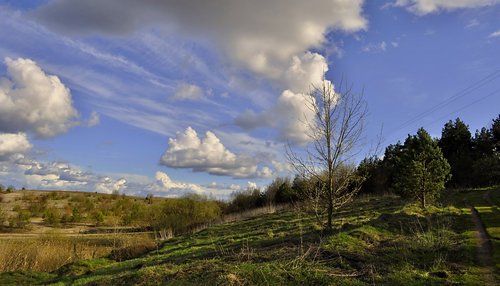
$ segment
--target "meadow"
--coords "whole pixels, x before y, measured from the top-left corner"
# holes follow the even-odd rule
[[[299,207],[210,226],[195,233],[176,236],[165,241],[155,249],[143,255],[125,260],[110,256],[99,258],[83,259],[50,272],[37,270],[0,273],[0,281],[5,285],[176,285],[411,285],[495,285],[499,278],[498,274],[500,246],[498,239],[500,220],[499,210],[500,194],[498,189],[478,190],[446,190],[439,204],[424,211],[415,204],[395,196],[371,196],[359,198],[349,207],[337,213],[334,220],[334,229],[327,233],[313,215]],[[473,217],[476,212],[489,240],[485,241],[481,238]]]

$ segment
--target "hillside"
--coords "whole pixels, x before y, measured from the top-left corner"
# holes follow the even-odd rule
[[[387,285],[494,285],[500,262],[500,218],[498,205],[500,198],[500,190],[481,190],[475,191],[446,193],[441,207],[431,207],[425,215],[414,205],[403,202],[397,197],[377,197],[360,199],[354,205],[336,215],[334,223],[337,229],[331,234],[323,233],[314,216],[301,211],[285,211],[227,224],[213,226],[195,234],[176,237],[165,242],[159,249],[139,258],[119,262],[104,258],[86,260],[68,265],[52,273],[22,272],[4,273],[0,275],[0,281],[5,285],[35,284],[82,285],[183,285],[187,284],[224,285],[366,285],[378,284]],[[480,223],[491,242],[482,240],[474,220],[475,209]]]

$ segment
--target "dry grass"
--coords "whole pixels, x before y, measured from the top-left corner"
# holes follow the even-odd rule
[[[45,234],[35,238],[16,238],[2,239],[0,242],[0,272],[5,272],[21,270],[26,270],[48,272],[53,271],[69,263],[84,259],[106,257],[113,253],[120,253],[128,258],[135,256],[141,255],[155,248],[155,243],[153,238],[149,235],[142,234],[94,236],[85,236],[71,237],[51,233],[53,234]]]

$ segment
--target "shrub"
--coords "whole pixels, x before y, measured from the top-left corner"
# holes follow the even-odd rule
[[[49,224],[50,225],[55,225],[59,224],[61,220],[61,216],[58,210],[54,208],[49,208],[45,210],[43,216],[45,223]]]
[[[96,226],[99,226],[103,224],[104,220],[104,214],[99,209],[92,214],[92,219],[93,217]]]
[[[10,227],[21,228],[25,228],[29,223],[32,216],[32,215],[29,211],[25,210],[19,210],[17,214],[17,216],[11,217],[9,220],[9,225]]]

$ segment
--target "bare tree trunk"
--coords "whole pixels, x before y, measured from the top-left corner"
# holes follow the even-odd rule
[[[331,230],[332,228],[333,211],[333,205],[331,202],[328,206],[328,211],[327,209],[328,215],[327,226],[327,230]]]

